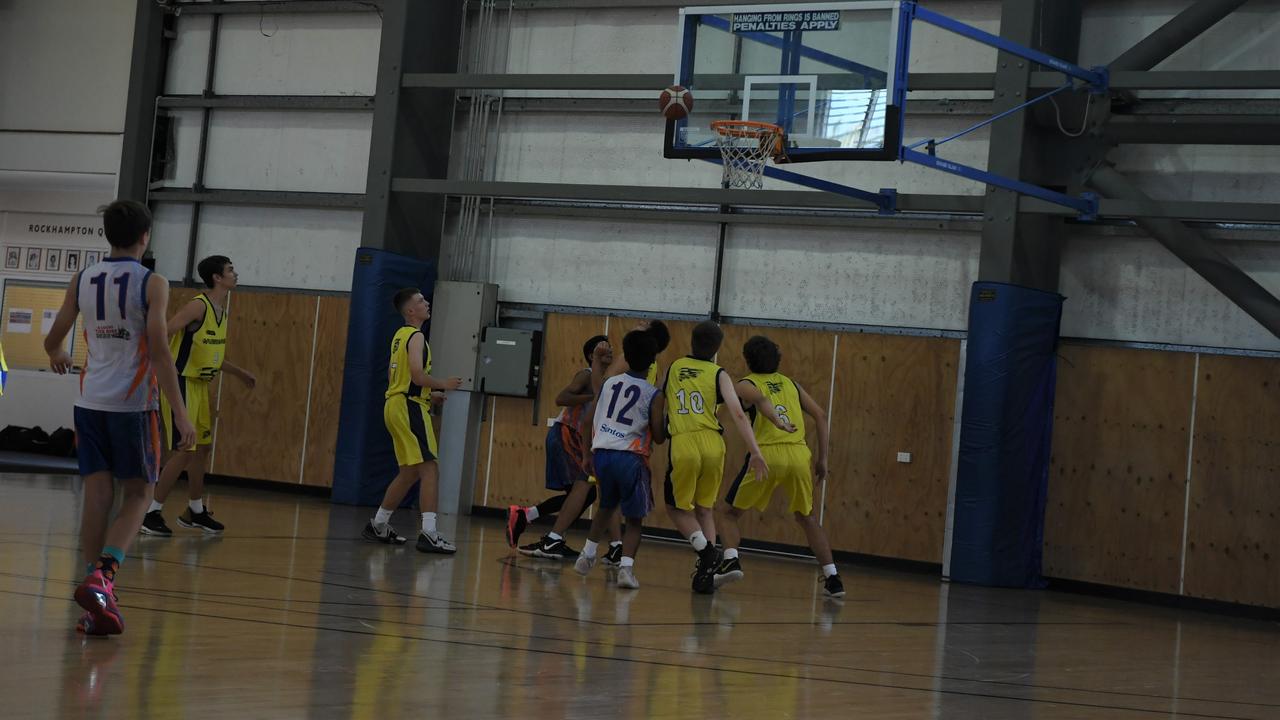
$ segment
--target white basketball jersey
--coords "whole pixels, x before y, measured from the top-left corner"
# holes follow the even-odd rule
[[[594,418],[594,437],[592,441],[592,450],[607,449],[629,451],[648,456],[650,451],[651,439],[649,428],[651,403],[659,390],[653,385],[628,373],[612,377],[605,382],[596,403]]]
[[[132,258],[109,258],[82,270],[79,279],[77,299],[88,347],[88,360],[81,377],[81,396],[75,405],[88,409],[113,412],[136,412],[156,409],[158,397],[155,375],[151,366],[146,336],[148,301],[145,288],[152,272]]]

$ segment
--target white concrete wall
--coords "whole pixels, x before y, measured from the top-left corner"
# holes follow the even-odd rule
[[[722,312],[740,316],[963,330],[969,285],[976,277],[979,244],[976,234],[806,227],[800,219],[794,227],[731,225],[726,249]],[[494,224],[494,281],[509,301],[703,313],[709,307],[715,230],[699,225],[506,216]],[[1260,327],[1151,240],[1103,238],[1086,233],[1071,241],[1063,257],[1062,290],[1068,297],[1063,334],[1085,337],[1252,348],[1277,348]],[[491,137],[492,180],[715,188],[720,170],[706,163],[671,161],[661,158],[662,125],[655,113],[592,112],[589,104],[555,112],[504,112],[495,144]],[[508,45],[494,53],[512,73],[674,73],[676,58],[676,10],[669,8],[525,10],[513,13]],[[1132,146],[1113,154],[1119,166],[1155,197],[1170,200],[1272,202],[1280,153],[1273,148],[1208,146]],[[1255,0],[1161,65],[1160,69],[1268,69],[1280,66],[1280,0]],[[1097,0],[1086,5],[1080,63],[1107,63],[1186,6],[1184,0]],[[923,168],[892,163],[823,163],[789,168],[862,188],[894,187],[905,193],[982,194],[982,185]],[[911,61],[912,72],[993,71],[996,57],[994,50],[924,24],[916,24]],[[999,32],[999,1],[931,0],[927,7],[992,32]],[[1280,270],[1280,246],[1259,242],[1227,248],[1249,272],[1270,288]],[[975,117],[909,117],[906,140],[946,136],[979,120]],[[942,156],[984,168],[990,135],[984,130],[944,146]],[[507,92],[507,97],[652,97],[653,92]],[[763,266],[774,268],[790,293],[757,288],[750,274]],[[468,142],[464,113],[455,128],[454,168]],[[981,92],[916,94],[912,97],[982,98]],[[644,267],[647,287],[636,286],[621,273]],[[1149,95],[1212,97],[1205,92]],[[768,180],[770,188],[802,189]],[[467,43],[479,43],[473,28]],[[1242,98],[1268,93],[1233,93]]]
[[[113,199],[120,160],[136,3],[132,0],[9,0],[0,3],[0,246],[21,248],[100,249],[106,244],[96,236],[28,232],[31,223],[101,227],[95,209]],[[78,376],[56,376],[48,371],[13,369],[0,402],[0,427],[14,424],[53,429],[72,426],[71,406],[78,393]],[[64,283],[65,273],[28,272],[0,267],[0,281],[29,280]]]
[[[365,187],[372,122],[372,112],[217,110],[211,112],[204,181],[207,188],[311,192],[362,193]],[[374,95],[381,27],[377,14],[367,13],[223,16],[214,79],[214,91],[219,94],[254,95]],[[353,255],[359,243],[362,216],[359,210],[208,206],[202,209],[195,256],[223,253],[234,258],[244,284],[293,288],[349,290]],[[185,16],[178,19],[178,36],[171,53],[166,93],[198,95],[204,84],[212,21],[209,16]],[[173,280],[184,277],[191,215],[188,203],[164,203],[157,206],[156,268]],[[195,179],[202,114],[200,110],[174,110],[176,159],[173,176],[162,184],[171,187],[190,187]]]

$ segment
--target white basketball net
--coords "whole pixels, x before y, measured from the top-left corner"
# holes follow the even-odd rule
[[[762,189],[764,168],[770,158],[779,154],[782,135],[781,128],[773,124],[749,121],[717,121],[710,124],[716,135],[716,142],[722,157],[722,186],[727,189]]]

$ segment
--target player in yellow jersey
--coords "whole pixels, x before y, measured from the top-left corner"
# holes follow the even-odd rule
[[[725,498],[728,507],[722,528],[724,556],[715,572],[714,585],[718,587],[744,577],[737,552],[741,538],[737,521],[749,509],[764,511],[777,487],[786,488],[789,498],[789,510],[803,530],[823,573],[824,593],[831,597],[844,597],[845,591],[834,562],[829,542],[813,513],[814,486],[826,478],[828,470],[829,436],[826,413],[798,384],[778,371],[782,355],[777,345],[765,336],[754,336],[745,343],[742,353],[751,373],[737,383],[737,390],[743,404],[751,406],[754,434],[771,472],[767,479],[749,476],[745,463]],[[811,474],[811,454],[806,443],[804,414],[813,419],[818,435],[818,457]],[[762,405],[772,406],[780,420],[795,427],[795,432],[783,432],[754,409]]]
[[[692,589],[700,594],[714,591],[714,571],[719,563],[715,547],[716,533],[713,508],[718,497],[723,473],[725,449],[721,426],[715,415],[721,404],[726,406],[735,427],[749,448],[751,469],[763,480],[768,475],[768,467],[754,436],[731,379],[713,360],[723,340],[723,332],[717,323],[704,320],[692,330],[692,355],[675,360],[668,369],[663,387],[663,399],[667,421],[670,459],[664,494],[669,516],[679,532],[688,540],[698,554],[698,562],[693,576]],[[760,408],[767,418],[772,415],[771,409]]]
[[[384,421],[392,438],[399,471],[387,489],[379,508],[361,535],[367,540],[389,544],[404,544],[407,539],[398,535],[389,523],[392,515],[414,483],[419,483],[419,507],[422,524],[415,547],[421,552],[451,554],[457,551],[437,530],[438,472],[436,461],[438,452],[429,414],[433,391],[456,390],[463,382],[458,376],[443,380],[431,377],[431,350],[420,327],[431,317],[430,305],[419,290],[405,287],[394,295],[393,304],[404,320],[405,325],[397,331],[392,339],[384,408]]]
[[[211,404],[211,385],[221,370],[237,378],[252,390],[257,381],[252,373],[226,360],[227,326],[226,308],[229,294],[238,285],[238,276],[230,258],[216,254],[200,261],[196,270],[207,289],[185,305],[167,322],[170,347],[178,373],[180,387],[190,418],[196,427],[197,445],[184,451],[177,450],[178,438],[174,432],[174,413],[168,402],[162,397],[160,415],[164,427],[165,447],[170,453],[163,466],[153,499],[140,530],[142,534],[165,537],[173,535],[162,515],[163,504],[179,476],[185,471],[188,479],[188,505],[177,521],[180,526],[213,534],[223,533],[224,525],[213,518],[203,499],[204,481],[211,449],[214,413]]]

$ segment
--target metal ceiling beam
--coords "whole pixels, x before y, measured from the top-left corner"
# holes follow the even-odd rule
[[[1280,71],[1272,70],[1171,70],[1167,71],[1118,71],[1111,74],[1110,87],[1114,90],[1232,90],[1255,89],[1280,89]],[[1063,74],[1055,72],[1034,72],[1031,78],[1031,87],[1037,89],[1052,89],[1061,85]]]
[[[1280,337],[1280,301],[1222,254],[1213,244],[1197,232],[1174,220],[1138,216],[1135,220],[1141,227],[1212,285],[1234,302],[1275,336]],[[1110,198],[1119,198],[1142,204],[1158,205],[1127,178],[1112,168],[1104,166],[1096,171],[1089,180],[1091,185]]]
[[[374,106],[374,98],[370,96],[314,96],[270,95],[168,95],[157,98],[157,107],[175,109],[203,108],[218,109],[295,110],[371,110]]]
[[[535,73],[491,74],[442,73],[405,73],[402,78],[402,88],[542,90],[619,90],[652,91],[670,84],[672,74]],[[1112,73],[1110,87],[1117,90],[1205,90],[1280,89],[1280,70],[1171,70],[1167,71],[1121,71]],[[973,72],[969,73],[912,73],[908,79],[910,91],[932,91],[991,90],[994,86],[994,74]],[[1063,75],[1057,72],[1032,72],[1029,84],[1032,89],[1048,90],[1061,86]],[[737,78],[740,87],[742,76],[725,76],[721,79],[726,88],[732,79]]]
[[[1237,115],[1112,115],[1102,133],[1113,142],[1125,144],[1196,144],[1219,145],[1280,145],[1280,116]]]
[[[1248,0],[1198,0],[1111,62],[1108,68],[1112,71],[1149,70],[1180,49],[1244,4]]]
[[[275,14],[331,13],[376,12],[380,10],[381,0],[363,0],[359,1],[345,0],[265,0],[267,1],[221,2],[176,2],[169,4],[174,12],[187,15]]]
[[[349,209],[364,209],[365,194],[360,193],[337,193],[243,190],[234,189],[197,191],[189,188],[162,188],[150,191],[150,199],[154,202],[195,202],[203,204]]]
[[[654,203],[692,205],[875,210],[871,203],[832,193],[803,191],[763,190],[729,190],[717,188],[694,188],[651,186],[439,180],[419,178],[395,178],[391,185],[393,192],[488,197]],[[897,206],[905,212],[981,213],[983,196],[899,194]]]
[[[831,193],[808,191],[762,190],[726,190],[715,188],[445,180],[398,177],[391,182],[393,192],[497,198],[668,204],[679,206],[714,206],[865,210],[874,208],[871,204]],[[1280,223],[1280,203],[1187,202],[1163,203],[1104,198],[1101,202],[1101,213],[1108,218],[1154,217],[1192,220]],[[898,208],[909,213],[982,214],[984,195],[898,194]],[[1075,216],[1073,210],[1025,196],[1020,201],[1018,211],[1050,215]]]
[[[614,90],[657,91],[671,84],[673,77],[671,73],[621,74],[589,73],[523,73],[501,74],[435,73],[405,73],[402,78],[402,88],[539,90]],[[991,73],[914,73],[909,78],[910,90],[954,91],[959,90],[991,90],[993,81]],[[706,75],[712,87],[741,88],[744,75]]]

